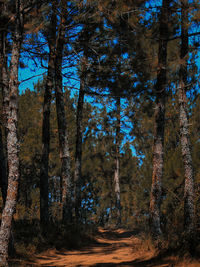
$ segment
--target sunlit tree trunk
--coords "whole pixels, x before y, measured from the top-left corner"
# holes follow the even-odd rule
[[[187,98],[186,94],[187,82],[187,74],[188,48],[188,4],[188,0],[182,1],[181,18],[181,62],[179,76],[180,80],[179,83],[178,94],[180,118],[179,117],[180,123],[181,149],[185,173],[184,204],[184,222],[186,238],[189,240],[192,240],[194,233],[195,212],[194,209],[194,174],[192,160],[190,144],[189,131],[189,123],[187,111]]]
[[[119,163],[120,159],[120,126],[121,120],[120,116],[121,108],[120,97],[118,97],[116,101],[116,116],[117,122],[116,127],[116,131],[115,150],[115,161],[114,180],[115,192],[116,200],[117,218],[117,225],[120,225],[121,223],[121,211],[120,192],[120,165],[119,167],[120,161]]]
[[[8,185],[7,196],[5,206],[3,210],[2,217],[0,233],[0,265],[4,266],[8,266],[7,260],[8,258],[8,248],[11,232],[12,220],[16,205],[19,177],[19,167],[18,146],[17,127],[18,117],[17,113],[18,109],[18,69],[20,53],[21,46],[22,40],[22,28],[23,23],[20,10],[21,8],[21,4],[20,0],[16,1],[16,11],[15,30],[13,34],[12,52],[11,56],[9,86],[10,93],[9,104],[8,120],[7,127],[7,142],[8,164]]]
[[[60,152],[61,166],[62,192],[62,198],[63,222],[71,221],[72,215],[72,186],[71,169],[70,165],[71,163],[69,147],[67,123],[66,119],[64,101],[63,91],[62,76],[62,70],[63,50],[65,39],[65,30],[64,7],[64,2],[62,8],[63,8],[60,21],[60,25],[57,40],[56,47],[55,70],[55,89],[56,99],[57,119],[58,123],[59,141]]]
[[[153,170],[151,191],[150,200],[150,225],[152,237],[156,239],[162,234],[160,220],[160,210],[162,190],[162,179],[163,175],[164,153],[164,140],[165,110],[166,78],[167,55],[168,23],[168,13],[170,0],[163,0],[161,13],[160,16],[160,29],[158,59],[157,82],[155,88],[155,94],[156,98],[155,102],[154,123],[154,133],[153,156]]]
[[[41,161],[40,184],[40,220],[42,224],[48,223],[49,217],[49,186],[48,182],[49,178],[48,176],[49,162],[50,137],[50,117],[51,99],[52,91],[54,84],[54,66],[55,52],[56,30],[56,16],[55,9],[53,6],[53,11],[51,19],[51,26],[49,34],[47,37],[49,45],[49,55],[48,70],[45,87],[43,107],[43,114],[42,137],[42,154]]]

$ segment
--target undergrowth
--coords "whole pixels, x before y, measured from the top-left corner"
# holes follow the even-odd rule
[[[46,250],[54,248],[58,250],[62,248],[71,249],[77,249],[90,243],[95,242],[93,237],[95,232],[97,231],[95,227],[90,225],[78,225],[72,224],[64,225],[60,223],[49,223],[42,231],[39,221],[35,220],[36,221],[30,221],[21,220],[15,221],[14,230],[14,236],[15,250],[17,255],[25,256],[26,257],[30,255],[36,254]]]

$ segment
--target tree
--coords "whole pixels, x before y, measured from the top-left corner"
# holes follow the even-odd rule
[[[194,174],[192,160],[190,139],[189,138],[189,122],[187,112],[187,98],[186,93],[188,76],[187,71],[187,63],[189,54],[188,43],[188,8],[189,10],[188,1],[183,0],[185,1],[181,1],[181,44],[180,59],[179,84],[178,90],[179,112],[180,131],[181,141],[181,146],[182,156],[184,167],[185,182],[184,195],[184,215],[185,237],[187,241],[189,241],[190,246],[192,246],[195,228],[194,224],[195,220],[194,201]]]
[[[165,113],[165,100],[167,81],[166,75],[167,59],[168,28],[168,24],[169,8],[170,0],[163,0],[162,7],[160,15],[159,42],[157,80],[155,88],[155,102],[154,125],[154,133],[153,156],[153,166],[152,183],[150,201],[150,224],[152,236],[153,238],[157,239],[162,233],[160,222],[160,210],[161,200],[162,188],[161,184],[163,175],[164,153],[164,135]]]
[[[5,145],[6,149],[5,153],[4,154],[4,149],[2,135],[4,131],[5,133],[5,139],[7,139],[7,128],[8,106],[9,100],[8,79],[7,60],[6,41],[7,31],[6,27],[8,23],[8,17],[6,13],[7,9],[7,4],[8,3],[4,2],[0,4],[1,11],[0,16],[0,21],[1,25],[5,25],[0,31],[0,60],[1,64],[0,73],[0,84],[2,92],[2,121],[1,144],[1,163],[2,161],[1,170],[1,181],[2,195],[4,204],[5,204],[6,198],[8,181],[7,180],[7,145]]]
[[[116,199],[117,218],[117,225],[120,225],[121,223],[121,211],[120,192],[120,181],[119,177],[120,173],[119,174],[120,166],[120,135],[121,113],[121,100],[119,95],[116,100],[116,127],[115,146],[115,163],[114,176],[114,180]]]
[[[65,33],[66,25],[67,21],[65,16],[65,1],[61,1],[61,5],[59,8],[61,9],[60,22],[58,27],[58,31],[56,43],[55,62],[55,86],[56,104],[57,116],[59,139],[60,154],[61,164],[61,169],[62,191],[62,198],[63,220],[64,222],[71,221],[72,217],[72,190],[71,167],[71,163],[69,147],[69,137],[64,105],[63,87],[62,78],[62,70],[63,52],[65,41]],[[68,5],[67,8],[71,8]]]
[[[88,72],[89,56],[89,46],[92,46],[92,39],[97,25],[92,23],[91,19],[89,19],[91,12],[90,8],[88,11],[87,20],[84,15],[80,20],[83,24],[83,28],[80,34],[78,42],[78,46],[80,50],[83,50],[80,61],[80,83],[78,100],[76,112],[76,141],[75,160],[74,183],[75,212],[76,222],[80,221],[82,216],[81,207],[81,199],[82,169],[82,150],[83,128],[83,116],[84,100],[85,94],[87,90],[88,75],[89,71]]]
[[[54,64],[55,56],[56,34],[56,25],[57,21],[56,16],[56,11],[55,3],[52,4],[52,11],[50,25],[49,30],[48,28],[45,35],[48,41],[49,50],[48,69],[45,85],[44,99],[43,106],[43,114],[42,137],[42,150],[41,163],[40,186],[40,220],[42,224],[46,224],[49,219],[49,201],[48,178],[49,160],[50,132],[50,116],[51,98],[52,92],[54,85]]]
[[[7,190],[7,179],[6,168],[6,164],[4,152],[3,141],[2,131],[2,127],[0,127],[0,163],[1,161],[0,168],[0,182],[2,194],[3,202],[4,206],[5,205]]]
[[[18,95],[18,71],[20,52],[22,42],[23,38],[23,13],[22,15],[23,6],[22,1],[18,0],[15,6],[15,28],[12,37],[12,52],[10,65],[9,86],[9,91],[10,95],[9,100],[7,131],[7,142],[8,164],[8,188],[6,201],[5,206],[3,210],[0,233],[0,264],[3,266],[8,266],[7,259],[8,261],[8,248],[11,232],[11,228],[13,215],[15,210],[17,198],[18,185],[19,175],[19,167],[18,146],[17,127],[18,117],[17,113],[18,107],[17,101]]]
[[[74,187],[75,196],[74,194],[75,200],[75,211],[76,221],[78,222],[81,218],[81,183],[82,177],[81,173],[82,157],[82,141],[83,129],[82,125],[83,111],[84,100],[85,90],[86,84],[85,86],[86,80],[86,76],[87,60],[85,55],[81,61],[81,69],[80,86],[78,99],[76,117],[76,141],[75,162],[74,183],[75,189]]]

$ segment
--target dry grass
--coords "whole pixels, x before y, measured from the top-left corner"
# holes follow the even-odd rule
[[[200,266],[199,260],[191,258],[188,254],[183,251],[175,249],[176,241],[170,246],[170,241],[162,240],[159,245],[160,249],[157,248],[149,236],[137,231],[130,231],[123,229],[106,229],[84,226],[74,227],[76,226],[61,226],[51,225],[46,231],[46,236],[42,236],[39,224],[37,222],[30,224],[23,222],[18,222],[16,238],[16,243],[17,257],[11,261],[11,266],[91,266],[95,267],[100,266],[144,266],[151,267],[156,266],[195,267]]]

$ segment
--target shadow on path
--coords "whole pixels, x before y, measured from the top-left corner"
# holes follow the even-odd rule
[[[60,267],[64,266],[77,267],[89,266],[93,267],[120,266],[129,266],[138,267],[142,266],[151,267],[157,266],[167,267],[171,267],[176,265],[175,261],[175,257],[169,257],[171,256],[166,254],[154,256],[152,251],[144,251],[140,248],[142,241],[137,237],[138,231],[127,231],[122,229],[114,230],[99,229],[95,242],[85,247],[75,250],[68,250],[64,249],[58,250],[51,250],[41,254],[35,257],[31,262],[23,266],[43,266]]]
[[[104,267],[111,266],[115,267],[120,266],[127,266],[138,267],[143,266],[147,267],[166,266],[171,267],[175,266],[175,260],[169,259],[163,259],[159,256],[160,257],[154,257],[150,259],[146,260],[141,259],[136,259],[131,261],[127,261],[119,263],[99,263],[91,265],[91,267]]]

